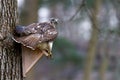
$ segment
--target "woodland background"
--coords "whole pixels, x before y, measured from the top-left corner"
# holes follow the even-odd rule
[[[19,20],[20,24],[24,25],[28,25],[34,22],[40,22],[44,20],[47,20],[52,17],[57,18],[60,20],[58,25],[57,27],[59,34],[57,38],[54,43],[53,50],[53,57],[55,57],[51,60],[47,59],[46,57],[42,57],[39,61],[32,69],[27,75],[26,79],[24,80],[120,80],[120,0],[18,0],[19,16]]]

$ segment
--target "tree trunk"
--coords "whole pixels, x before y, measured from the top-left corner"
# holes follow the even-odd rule
[[[90,75],[92,70],[93,64],[95,58],[95,54],[97,46],[98,37],[99,33],[97,27],[98,29],[98,23],[97,16],[99,12],[99,8],[100,6],[101,0],[95,0],[94,5],[93,11],[94,10],[91,17],[92,25],[91,39],[90,39],[88,47],[88,52],[86,61],[85,65],[84,76],[84,80],[90,80]]]
[[[100,80],[106,80],[106,76],[104,75],[106,75],[106,71],[108,66],[109,58],[109,51],[110,51],[108,46],[108,42],[110,35],[110,33],[108,31],[102,45],[102,51],[101,56],[102,58],[100,67],[99,76]]]
[[[116,45],[118,47],[116,51],[114,52],[117,53],[116,55],[115,53],[116,57],[116,63],[115,72],[113,74],[115,78],[115,80],[120,80],[120,50],[118,49],[120,49],[118,45],[119,45],[120,37],[120,32],[115,31],[117,32],[115,33],[119,33],[115,35],[119,35],[115,38],[117,39],[113,41],[116,42],[117,42]],[[116,10],[116,14],[118,19],[119,24],[118,22],[118,31],[120,31],[120,9],[119,0],[115,0],[117,1],[114,1],[114,5]]]
[[[14,44],[14,43],[11,37],[12,37],[13,31],[15,26],[17,22],[17,0],[0,0],[0,80],[22,80],[22,72],[21,51],[19,46]]]

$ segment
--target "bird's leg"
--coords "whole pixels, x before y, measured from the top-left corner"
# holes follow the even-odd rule
[[[48,53],[44,50],[43,49],[43,54],[48,57],[49,55],[49,53]]]
[[[48,45],[47,51],[49,55],[50,58],[53,58],[51,50],[52,50],[52,48],[53,42],[49,42]]]
[[[46,56],[48,57],[46,58],[52,58],[52,54],[51,51],[45,50],[43,50],[43,54]]]
[[[49,51],[48,54],[49,54],[49,58],[53,58],[51,51]]]
[[[39,48],[46,57],[47,55],[47,58],[52,58],[52,52],[51,54],[50,44],[49,46],[48,42],[43,42],[45,43],[40,43],[38,46]]]
[[[52,54],[50,47],[50,45],[48,45],[47,51],[49,55],[49,58],[52,58],[53,57]]]

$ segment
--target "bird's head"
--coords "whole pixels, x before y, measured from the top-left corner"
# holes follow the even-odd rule
[[[57,25],[59,20],[55,18],[50,18],[50,23],[56,26]]]

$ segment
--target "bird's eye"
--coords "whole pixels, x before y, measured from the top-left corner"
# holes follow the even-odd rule
[[[58,19],[56,19],[52,18],[51,20],[50,18],[50,22],[55,24],[56,26],[58,23]]]

